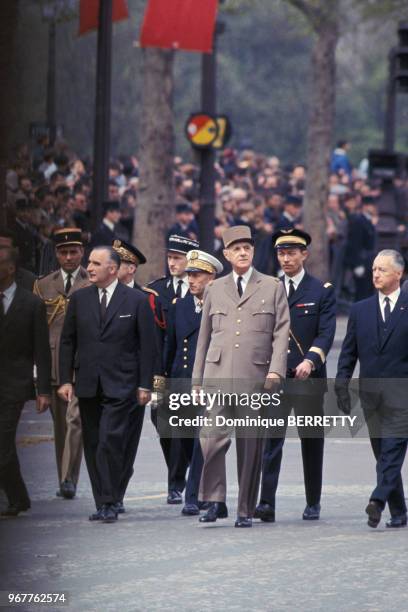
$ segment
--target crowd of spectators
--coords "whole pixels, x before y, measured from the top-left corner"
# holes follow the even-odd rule
[[[37,275],[48,274],[54,267],[51,233],[61,227],[77,227],[81,229],[85,243],[92,246],[95,237],[91,231],[92,166],[90,159],[81,159],[61,143],[51,148],[41,141],[34,147],[24,146],[20,148],[14,164],[7,172],[7,190],[6,225],[14,234],[22,266]],[[370,271],[372,258],[378,246],[398,247],[405,254],[408,246],[406,223],[407,217],[406,184],[398,179],[394,186],[398,196],[394,216],[395,226],[392,237],[388,230],[381,236],[380,184],[368,180],[366,164],[353,169],[348,156],[348,143],[341,140],[333,150],[326,213],[327,234],[330,248],[330,279],[335,285],[338,298],[350,301],[364,297],[371,292]],[[302,210],[308,171],[303,165],[283,165],[278,157],[261,154],[249,149],[239,150],[228,148],[220,153],[216,166],[216,219],[214,251],[222,259],[221,235],[226,227],[238,224],[249,224],[254,235],[256,248],[255,265],[260,272],[276,274],[277,266],[270,240],[272,233],[278,229],[303,228]],[[138,158],[134,156],[120,156],[110,162],[108,200],[117,204],[105,210],[107,226],[119,238],[132,241],[133,224],[137,221],[139,178]],[[198,239],[199,197],[199,167],[176,156],[174,160],[174,182],[176,194],[175,224],[167,231]]]

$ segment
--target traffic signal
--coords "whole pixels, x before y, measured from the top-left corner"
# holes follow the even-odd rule
[[[408,22],[399,23],[398,31],[399,41],[399,46],[395,50],[396,61],[395,68],[395,72],[394,76],[396,80],[399,92],[408,93]]]

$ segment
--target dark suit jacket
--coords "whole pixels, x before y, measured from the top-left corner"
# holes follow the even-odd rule
[[[60,384],[72,383],[75,368],[75,388],[77,397],[96,397],[99,382],[105,395],[112,398],[128,398],[135,394],[138,387],[152,389],[153,369],[155,352],[153,316],[147,300],[140,292],[118,283],[109,303],[104,324],[100,324],[100,306],[98,290],[96,286],[87,287],[79,290],[72,295],[67,311],[60,343]]]
[[[378,321],[380,313],[378,294],[354,304],[351,309],[346,336],[343,342],[338,364],[337,379],[348,379],[352,377],[357,360],[360,364],[360,389],[367,391],[380,390],[384,395],[384,400],[392,405],[401,402],[406,406],[407,386],[401,379],[408,379],[408,294],[401,292],[387,326],[387,332],[383,340],[380,339]],[[400,379],[397,383],[391,379]],[[378,383],[368,379],[376,379]]]
[[[37,365],[37,385],[39,394],[51,394],[51,357],[48,334],[48,328],[45,307],[42,301],[24,288],[17,286],[14,298],[7,312],[0,334],[0,353],[1,357],[0,378],[0,397],[11,401],[22,402],[35,398],[35,391],[33,377],[33,364]]]
[[[166,374],[174,378],[191,378],[194,362],[199,331],[201,320],[201,312],[196,314],[194,299],[191,294],[187,294],[184,299],[178,299],[170,308],[168,317],[167,334],[167,340],[165,354],[165,368]]]
[[[111,246],[116,237],[117,237],[115,231],[112,231],[108,226],[103,223],[102,222],[98,229],[92,234],[91,241],[89,246],[90,250],[98,246]]]

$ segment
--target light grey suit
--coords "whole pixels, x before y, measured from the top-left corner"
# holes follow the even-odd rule
[[[268,373],[276,373],[285,378],[290,320],[289,310],[283,284],[276,279],[253,270],[244,293],[240,298],[232,274],[216,280],[206,288],[202,317],[192,378],[194,384],[213,387],[216,380],[221,379],[235,388],[236,381],[241,391],[253,389],[253,383],[263,383]],[[204,459],[204,465],[200,489],[200,498],[204,501],[225,502],[226,490],[225,456],[230,444],[229,435],[203,429],[200,436]],[[261,436],[253,438],[241,437],[236,438],[239,488],[238,516],[252,517],[255,508],[261,470],[263,441]]]

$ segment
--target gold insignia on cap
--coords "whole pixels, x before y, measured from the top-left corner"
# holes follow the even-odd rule
[[[286,230],[282,229],[281,232],[285,234],[289,234],[293,232],[293,228],[291,228]]]
[[[332,286],[332,283],[328,282],[327,281],[324,285],[324,288],[327,288]]]
[[[189,255],[189,259],[192,260],[198,259],[199,257],[199,253],[196,251],[191,251]]]
[[[114,239],[113,247],[116,248],[120,248],[121,246],[121,241],[116,239],[115,241]]]

